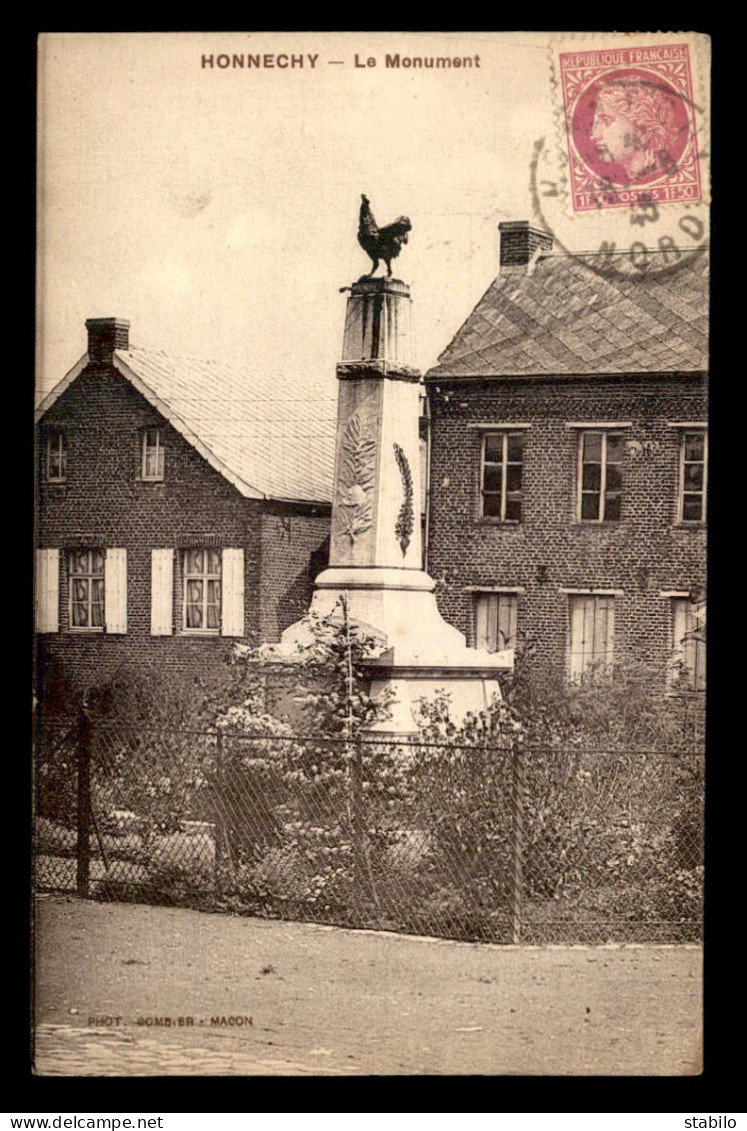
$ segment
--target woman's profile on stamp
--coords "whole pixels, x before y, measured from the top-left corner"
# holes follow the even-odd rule
[[[682,150],[681,121],[672,92],[654,82],[618,78],[599,86],[590,138],[602,163],[615,166],[625,175],[625,184],[634,184],[653,175],[671,172]],[[609,178],[619,184],[619,172]]]

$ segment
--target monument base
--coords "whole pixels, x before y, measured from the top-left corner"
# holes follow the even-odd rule
[[[421,570],[368,567],[339,567],[328,569],[318,576],[309,614],[321,617],[334,616],[342,596],[347,599],[349,619],[379,642],[381,652],[366,664],[371,674],[371,697],[386,703],[389,717],[371,729],[377,732],[404,735],[417,734],[418,699],[432,700],[440,693],[448,694],[451,720],[458,725],[469,712],[477,713],[486,708],[495,696],[501,697],[496,673],[513,669],[513,651],[492,653],[467,647],[464,635],[443,620],[435,602],[435,582]],[[266,649],[280,659],[301,651],[314,640],[307,621],[299,621],[283,632],[280,645]]]

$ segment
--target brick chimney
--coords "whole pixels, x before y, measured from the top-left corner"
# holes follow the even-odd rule
[[[553,239],[548,233],[530,225],[529,221],[508,221],[499,223],[500,239],[500,274],[515,272],[525,274],[539,252],[553,250]]]
[[[114,350],[129,350],[129,332],[130,324],[129,320],[108,317],[86,319],[86,327],[88,334],[88,355],[92,361],[111,362]]]

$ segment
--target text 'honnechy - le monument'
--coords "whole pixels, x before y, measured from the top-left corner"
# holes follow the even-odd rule
[[[391,260],[398,256],[412,226],[406,216],[379,230],[364,194],[360,211],[359,242],[373,262],[372,272],[349,287],[341,358],[335,370],[339,382],[329,567],[317,577],[310,612],[325,617],[346,597],[350,617],[381,641],[381,653],[371,665],[372,696],[391,690],[390,717],[380,726],[389,732],[408,733],[416,731],[413,710],[419,698],[431,698],[440,690],[449,692],[452,717],[458,722],[469,711],[481,711],[498,692],[497,671],[513,667],[513,651],[493,653],[467,648],[464,635],[443,620],[436,606],[434,581],[422,569],[421,533],[417,497],[419,478],[419,372],[412,364],[412,305],[409,286],[391,275]],[[270,650],[278,659],[289,656],[307,641],[307,628],[303,620],[285,630],[279,647]],[[388,265],[387,277],[373,277],[380,259]]]

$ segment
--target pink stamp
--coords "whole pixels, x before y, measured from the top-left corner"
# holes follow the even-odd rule
[[[560,53],[559,63],[568,150],[572,206],[575,213],[641,204],[692,203],[702,200],[702,192],[689,49],[685,42],[665,45],[630,46]]]

